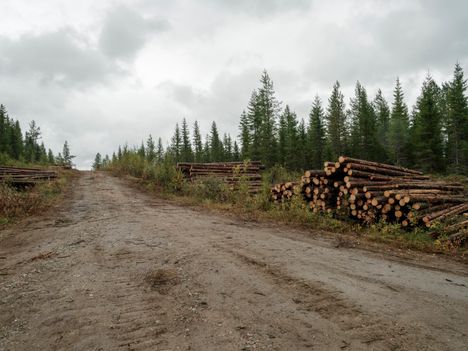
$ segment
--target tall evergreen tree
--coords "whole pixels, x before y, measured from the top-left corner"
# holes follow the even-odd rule
[[[198,123],[199,122],[195,121],[194,126],[193,142],[194,146],[194,156],[195,162],[202,162],[203,160],[203,146],[202,139]]]
[[[146,143],[146,159],[151,163],[155,162],[156,156],[155,144],[151,134],[150,134]]]
[[[389,124],[388,142],[389,148],[389,155],[391,162],[399,165],[408,166],[409,158],[410,141],[409,138],[409,122],[408,109],[404,101],[404,95],[399,78],[397,78],[393,95],[394,99],[392,107]]]
[[[102,157],[100,153],[97,153],[95,157],[94,162],[92,166],[93,170],[97,171],[97,170],[101,169],[102,165]]]
[[[250,159],[251,137],[251,129],[248,115],[247,114],[244,109],[241,115],[240,120],[240,127],[239,125],[240,133],[241,150],[240,152],[242,159],[247,160],[245,159]]]
[[[228,134],[224,133],[223,140],[223,161],[229,162],[232,161],[233,152],[232,149],[232,143],[231,136]]]
[[[259,154],[260,158],[267,166],[271,166],[275,164],[277,155],[276,130],[277,126],[277,118],[280,111],[280,103],[275,96],[273,83],[265,69],[260,80],[261,86],[258,91],[257,105],[261,120],[260,127],[260,137]]]
[[[331,159],[335,159],[344,153],[346,144],[346,117],[344,97],[340,90],[340,83],[337,81],[334,85],[329,101],[326,118],[327,122],[327,145],[330,154],[328,155]]]
[[[179,162],[181,158],[182,140],[178,123],[176,123],[176,125],[172,139],[171,147],[171,151],[176,162]]]
[[[142,160],[146,158],[146,151],[143,141],[142,141],[139,148],[138,147],[137,154]]]
[[[263,122],[260,109],[259,101],[259,97],[257,91],[253,91],[247,108],[247,119],[245,125],[249,127],[249,132],[245,136],[251,141],[245,145],[249,145],[248,150],[244,148],[244,152],[249,155],[251,159],[256,160],[261,160],[261,144],[262,122]]]
[[[67,141],[65,141],[63,147],[62,154],[64,165],[72,167],[72,159],[76,157],[75,156],[71,154],[69,145]]]
[[[307,141],[306,145],[307,149],[306,154],[308,157],[308,167],[315,169],[322,169],[325,158],[325,132],[323,122],[325,117],[320,98],[317,96],[315,96],[309,116],[309,123],[307,133]]]
[[[445,167],[443,157],[443,148],[441,126],[441,121],[442,117],[440,111],[438,103],[440,89],[430,75],[426,77],[422,89],[421,94],[418,98],[415,108],[415,114],[413,124],[411,130],[412,150],[414,157],[414,161],[417,167],[426,171],[431,171],[439,172],[444,171]]]
[[[380,162],[388,162],[389,160],[388,155],[390,147],[389,144],[389,136],[390,114],[390,109],[388,104],[382,94],[382,91],[379,89],[373,103],[373,105],[376,117],[376,131],[377,137],[382,147],[382,152],[380,152],[376,160]]]
[[[161,137],[159,137],[158,140],[157,148],[156,153],[156,158],[157,162],[161,162],[163,160],[164,156],[164,149]]]
[[[193,160],[193,153],[191,144],[190,135],[189,129],[185,117],[182,122],[182,131],[181,129],[182,137],[181,158],[182,162],[192,162]]]
[[[210,160],[213,162],[218,162],[223,160],[223,146],[219,136],[219,133],[216,124],[217,123],[213,121],[212,123],[210,137]]]
[[[468,174],[468,99],[466,95],[467,85],[467,80],[465,80],[463,70],[459,63],[456,63],[454,71],[453,80],[448,84],[447,99],[447,119],[446,123],[447,143],[447,161],[451,171],[463,174]]]
[[[34,162],[39,161],[40,157],[40,147],[38,143],[41,136],[40,128],[36,124],[34,120],[29,123],[29,129],[26,133],[25,138],[25,160],[28,162]]]
[[[376,134],[376,120],[374,111],[372,105],[368,102],[367,93],[364,87],[357,81],[355,91],[355,97],[351,101],[351,107],[350,112],[351,118],[351,155],[355,157],[359,157],[370,160],[378,160],[382,150]]]

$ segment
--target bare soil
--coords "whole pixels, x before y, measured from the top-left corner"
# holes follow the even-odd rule
[[[85,172],[77,181],[68,205],[43,218],[32,218],[13,228],[0,232],[0,350],[465,350],[468,343],[468,270],[466,265],[436,256],[420,255],[412,259],[402,259],[395,256],[348,247],[312,232],[268,224],[246,222],[172,204],[131,189],[123,181],[105,174]]]

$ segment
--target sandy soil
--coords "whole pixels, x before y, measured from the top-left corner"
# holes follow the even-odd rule
[[[246,223],[207,212],[174,205],[129,188],[123,181],[103,174],[84,173],[77,182],[69,205],[44,218],[32,218],[19,226],[0,233],[0,350],[465,350],[468,343],[468,270],[465,265],[434,256],[421,256],[417,259],[402,260],[390,255],[374,253],[339,245],[314,233],[259,223]]]

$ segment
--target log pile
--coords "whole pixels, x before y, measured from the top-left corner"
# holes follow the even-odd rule
[[[10,167],[0,166],[0,183],[6,183],[15,185],[24,186],[33,185],[39,182],[52,179],[57,178],[57,172],[53,171],[36,168],[28,168]]]
[[[202,181],[208,178],[214,178],[224,183],[232,190],[238,189],[241,184],[247,184],[250,193],[257,193],[261,189],[262,181],[261,171],[265,169],[265,166],[259,161],[252,161],[248,162],[233,162],[211,163],[178,163],[177,168],[183,175],[186,180],[192,182]]]
[[[466,222],[452,223],[468,212],[468,198],[465,193],[463,185],[459,183],[452,183],[432,180],[418,171],[402,167],[368,161],[341,156],[337,162],[325,162],[323,170],[316,170],[306,171],[302,179],[302,196],[307,202],[310,209],[315,212],[331,212],[349,217],[365,223],[374,223],[381,220],[391,223],[398,223],[404,227],[418,225],[431,228],[437,221],[452,224],[453,229],[466,228]]]
[[[274,185],[271,189],[271,201],[278,203],[283,203],[291,201],[291,200],[295,193],[293,188],[298,184],[294,182],[286,182],[284,183],[279,183]]]

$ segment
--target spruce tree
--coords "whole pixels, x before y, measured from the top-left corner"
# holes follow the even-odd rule
[[[315,96],[309,116],[309,123],[307,131],[306,155],[308,156],[308,162],[307,167],[314,169],[322,169],[325,158],[325,132],[323,122],[325,117],[320,98]]]
[[[41,135],[40,128],[36,124],[34,120],[29,123],[29,129],[25,135],[25,161],[32,163],[40,160],[40,147],[38,143]]]
[[[54,165],[55,163],[55,158],[51,149],[49,149],[48,152],[48,162],[50,165]]]
[[[277,125],[277,118],[280,111],[280,103],[275,96],[273,83],[265,69],[260,80],[261,86],[258,90],[257,106],[261,121],[260,126],[260,135],[259,154],[260,158],[267,166],[271,166],[275,164],[277,155],[276,131]]]
[[[71,167],[72,165],[72,159],[76,157],[73,155],[71,155],[70,149],[67,141],[65,141],[63,147],[62,154],[64,165]]]
[[[181,158],[182,140],[178,123],[176,123],[176,125],[172,139],[171,147],[171,151],[176,162],[179,162]]]
[[[240,127],[239,125],[240,133],[241,150],[240,152],[242,159],[247,160],[245,159],[250,159],[251,137],[251,128],[249,122],[249,118],[247,114],[244,109],[241,115],[240,120]]]
[[[164,157],[164,149],[161,136],[160,138],[159,136],[158,141],[156,153],[156,158],[157,162],[162,162],[162,161]]]
[[[143,141],[142,141],[140,146],[137,151],[137,154],[143,161],[146,157],[146,151]]]
[[[261,160],[261,149],[262,135],[261,137],[263,120],[262,118],[260,109],[259,98],[257,91],[253,91],[247,108],[247,120],[245,124],[249,129],[249,133],[245,135],[251,140],[247,145],[249,145],[249,149],[245,150],[248,154],[252,160]]]
[[[195,162],[202,162],[203,160],[203,146],[202,139],[198,123],[199,122],[195,121],[194,126],[193,138],[194,150],[194,156]]]
[[[185,117],[182,122],[182,127],[181,131],[182,135],[181,159],[184,162],[192,162],[193,160],[193,153],[190,138],[190,134],[188,126]]]
[[[296,148],[296,153],[294,169],[303,170],[307,167],[307,157],[306,152],[307,136],[307,132],[304,120],[302,118],[297,127],[297,131]]]
[[[329,101],[326,118],[327,122],[327,145],[329,152],[328,156],[332,159],[336,159],[344,153],[346,144],[346,117],[344,97],[340,90],[340,83],[337,81],[334,85]]]
[[[388,155],[390,147],[389,144],[389,136],[390,114],[390,109],[387,102],[383,96],[381,90],[379,89],[373,103],[373,105],[376,117],[376,127],[377,137],[380,142],[381,146],[381,151],[376,159],[377,161],[382,162],[389,162]]]
[[[223,140],[223,161],[228,162],[232,161],[232,142],[231,138],[229,134],[224,133]]]
[[[213,121],[212,123],[210,137],[210,153],[209,151],[211,163],[212,162],[219,162],[223,160],[223,146],[221,141],[219,137],[219,133],[216,124],[217,123]]]
[[[12,157],[17,160],[18,160],[22,157],[23,153],[24,144],[23,143],[23,137],[19,121],[16,121],[14,125],[12,134],[13,136],[11,141],[11,145]]]
[[[399,78],[397,78],[393,96],[394,96],[394,101],[393,101],[389,124],[388,142],[389,148],[389,155],[391,162],[397,165],[409,166],[409,151],[411,147],[409,137],[409,122],[408,109],[404,101],[404,96]]]
[[[96,171],[100,169],[102,165],[102,157],[100,153],[97,153],[95,157],[94,162],[92,166],[93,170]]]
[[[150,134],[146,143],[146,158],[148,162],[152,163],[155,161],[156,157],[156,155],[155,144],[151,134]]]
[[[447,95],[447,119],[446,123],[447,141],[447,156],[448,166],[451,171],[463,174],[468,174],[468,99],[466,95],[467,85],[467,80],[465,80],[463,70],[457,62],[454,71],[453,80],[448,84]]]
[[[291,111],[287,104],[284,111],[285,127],[286,127],[284,151],[285,152],[284,165],[287,169],[299,169],[302,167],[303,161],[302,159],[304,155],[297,152],[301,152],[298,149],[300,143],[297,117],[295,113]]]
[[[239,147],[236,140],[235,142],[234,140],[233,149],[233,161],[237,162],[241,161],[241,155]]]
[[[442,117],[440,111],[438,103],[440,89],[430,75],[428,75],[422,86],[421,94],[418,98],[415,108],[415,113],[413,123],[411,130],[411,138],[415,165],[420,169],[430,172],[441,172],[445,170],[443,155],[443,150],[441,124]]]
[[[376,120],[374,111],[372,105],[368,102],[367,93],[364,87],[357,81],[355,91],[355,97],[351,101],[350,108],[351,122],[351,156],[358,157],[370,160],[377,160],[382,150],[376,134]]]

